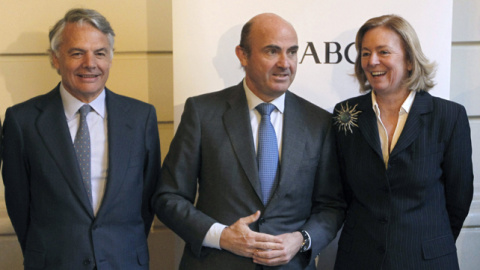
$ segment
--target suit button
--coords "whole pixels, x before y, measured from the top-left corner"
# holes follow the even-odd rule
[[[83,262],[84,265],[88,265],[92,262],[91,259],[85,259]]]
[[[260,224],[258,225],[263,225],[265,223],[265,219],[264,218],[260,218],[258,222]]]
[[[381,247],[377,247],[379,248],[377,249],[380,254],[384,254],[386,251],[385,247],[383,246],[379,246]]]
[[[381,224],[385,224],[388,223],[388,219],[386,218],[383,218],[379,219],[379,221]]]

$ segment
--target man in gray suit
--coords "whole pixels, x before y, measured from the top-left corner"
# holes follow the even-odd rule
[[[155,109],[151,105],[113,93],[105,87],[113,57],[114,33],[107,20],[95,10],[73,9],[50,30],[51,56],[52,64],[61,76],[61,82],[50,92],[9,108],[6,113],[4,125],[3,155],[4,159],[3,174],[7,209],[23,253],[25,269],[74,269],[113,269],[118,270],[149,269],[147,238],[154,214],[150,206],[150,202],[160,171],[160,149]]]
[[[240,84],[217,92],[190,98],[186,102],[180,125],[173,140],[161,174],[162,180],[154,196],[153,204],[158,217],[170,228],[185,240],[186,244],[180,269],[261,269],[265,266],[278,266],[274,269],[315,269],[314,258],[335,236],[342,223],[344,215],[344,205],[334,145],[330,114],[287,90],[295,77],[298,45],[296,32],[291,24],[275,14],[260,14],[251,19],[243,28],[240,45],[236,47],[236,53],[246,73],[245,79]],[[274,167],[271,182],[264,181],[263,161],[261,157],[261,146],[264,142],[260,131],[263,119],[255,107],[264,102],[275,106],[269,121],[275,130],[273,136],[275,157],[267,169]]]

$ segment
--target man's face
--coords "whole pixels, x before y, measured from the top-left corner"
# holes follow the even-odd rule
[[[62,40],[57,53],[53,52],[52,60],[54,66],[62,78],[62,83],[67,91],[82,102],[88,103],[92,101],[101,93],[104,88],[109,75],[109,71],[112,63],[112,52],[107,36],[99,30],[87,23],[82,24],[72,23],[67,23],[62,34]]]
[[[297,65],[297,60],[298,42],[296,33],[291,25],[279,17],[275,16],[261,16],[254,19],[249,37],[249,43],[251,50],[249,56],[241,47],[237,46],[236,52],[246,73],[246,81],[247,85],[254,94],[264,101],[268,102],[282,95],[289,87],[293,81],[295,76]]]

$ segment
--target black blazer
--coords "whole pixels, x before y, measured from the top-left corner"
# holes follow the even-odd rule
[[[203,240],[208,230],[215,221],[229,226],[239,219],[261,210],[262,215],[258,222],[251,225],[252,230],[276,235],[303,229],[307,230],[312,238],[312,253],[298,253],[289,264],[272,269],[315,269],[314,258],[335,236],[344,218],[344,207],[331,125],[331,114],[287,91],[285,101],[282,154],[279,184],[267,206],[262,203],[256,158],[245,91],[242,83],[221,91],[187,99],[180,124],[172,142],[162,170],[162,181],[154,197],[155,208],[158,218],[185,240],[186,244],[180,269],[223,269],[256,269],[251,259],[238,256],[226,251],[202,247]]]
[[[125,97],[117,95],[106,89],[106,106],[108,121],[108,154],[109,158],[107,182],[103,200],[95,217],[83,185],[58,87],[48,93],[7,109],[4,125],[3,158],[4,156],[3,175],[7,210],[15,230],[23,252],[25,269],[92,269],[96,266],[98,270],[109,269],[148,269],[149,254],[146,240],[154,215],[149,204],[159,174],[160,162],[159,140],[155,110],[153,106]]]
[[[387,170],[383,160],[375,113],[372,108],[371,93],[339,103],[335,108],[335,116],[342,108],[357,106],[358,116],[358,127],[353,127],[352,132],[341,130],[336,124],[337,149],[342,171],[342,177],[348,200],[348,207],[346,219],[339,243],[335,269],[393,270],[418,269],[447,270],[458,269],[455,241],[458,236],[469,210],[473,192],[472,154],[469,123],[464,107],[455,103],[434,97],[423,91],[417,93],[401,135],[390,155]]]

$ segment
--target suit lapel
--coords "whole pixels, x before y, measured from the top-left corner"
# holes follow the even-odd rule
[[[75,152],[68,127],[58,86],[52,91],[46,95],[44,99],[39,102],[37,106],[41,112],[37,120],[36,125],[40,136],[49,152],[57,164],[59,169],[70,186],[77,198],[88,213],[93,217],[93,211],[83,184],[79,167],[77,161]]]
[[[285,104],[282,143],[282,152],[279,178],[278,185],[271,200],[271,202],[278,198],[282,198],[284,193],[288,192],[291,188],[292,182],[297,179],[293,176],[297,171],[303,156],[303,149],[305,149],[305,141],[306,139],[304,118],[302,114],[303,110],[291,93],[287,90],[285,98]]]
[[[97,216],[102,216],[105,211],[108,211],[108,207],[114,200],[119,189],[124,181],[131,151],[130,147],[132,143],[134,134],[133,126],[129,123],[136,121],[129,116],[128,111],[130,108],[129,104],[120,99],[117,95],[107,89],[106,90],[107,126],[108,132],[108,153],[109,158],[108,165],[108,176],[104,196],[99,209]]]
[[[378,131],[377,118],[372,108],[371,93],[360,97],[360,102],[358,103],[357,110],[362,112],[358,116],[358,124],[360,131],[371,148],[376,152],[379,157],[383,160],[383,155],[382,153],[380,140]],[[350,108],[356,105],[354,104],[348,104]]]
[[[426,92],[417,92],[406,122],[397,143],[389,156],[392,157],[402,151],[410,145],[418,136],[419,132],[424,124],[422,120],[422,115],[432,111],[433,109],[433,101],[431,95]]]
[[[235,88],[227,102],[229,103],[230,108],[226,110],[223,116],[224,125],[231,142],[236,155],[247,177],[255,191],[259,199],[261,200],[262,196],[260,184],[258,176],[258,166],[256,161],[256,157],[248,109],[248,105],[242,83]]]

